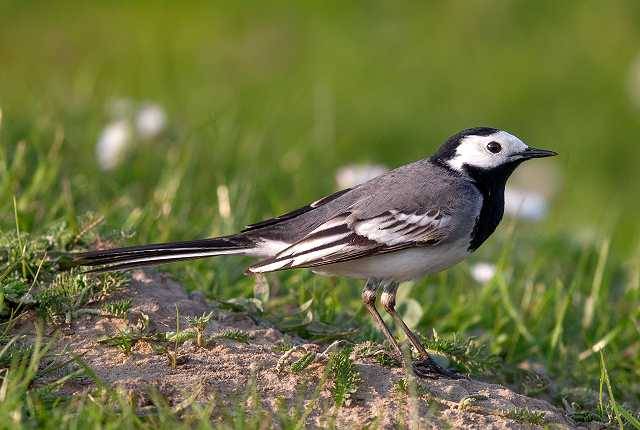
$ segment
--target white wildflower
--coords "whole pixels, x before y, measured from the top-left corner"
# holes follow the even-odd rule
[[[546,198],[542,194],[535,192],[508,186],[505,191],[505,213],[511,216],[533,221],[538,221],[544,218],[548,211],[548,206]]]
[[[349,188],[358,185],[376,177],[388,171],[386,167],[381,165],[363,164],[354,164],[345,166],[339,169],[336,174],[336,182],[339,188]]]
[[[159,104],[146,103],[138,111],[136,115],[135,122],[137,134],[144,140],[151,140],[159,136],[165,130],[167,123],[167,116],[163,108]]]
[[[496,268],[493,264],[485,262],[479,262],[471,266],[471,275],[474,280],[478,282],[483,284],[488,282],[494,277],[496,272]]]
[[[121,162],[128,147],[131,142],[131,138],[132,134],[130,124],[125,120],[118,120],[107,125],[103,130],[98,140],[96,148],[96,155],[99,166],[103,170],[110,170],[116,167]]]

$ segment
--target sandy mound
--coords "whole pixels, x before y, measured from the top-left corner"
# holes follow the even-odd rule
[[[243,401],[249,410],[255,410],[257,400],[267,412],[307,410],[306,424],[312,427],[334,423],[339,428],[359,428],[370,425],[388,428],[418,424],[420,428],[536,428],[522,418],[510,419],[514,411],[526,409],[544,415],[544,422],[556,428],[572,428],[561,411],[545,401],[522,396],[502,386],[471,380],[437,380],[419,381],[417,398],[397,389],[398,381],[407,376],[402,368],[387,368],[368,360],[355,361],[362,381],[348,404],[340,408],[334,406],[324,375],[325,362],[318,360],[299,373],[292,372],[290,365],[277,367],[284,353],[281,347],[283,336],[278,330],[256,324],[249,316],[216,310],[216,318],[209,323],[205,334],[212,339],[201,349],[191,339],[177,348],[177,367],[171,368],[166,353],[155,351],[150,342],[138,341],[130,355],[126,355],[117,348],[100,344],[96,340],[124,329],[143,313],[149,316],[151,328],[156,332],[176,331],[176,305],[182,316],[198,316],[212,309],[200,294],[187,294],[178,284],[167,277],[156,273],[136,272],[130,289],[125,294],[133,300],[129,321],[87,315],[79,318],[62,334],[59,344],[81,356],[104,381],[121,386],[130,391],[141,407],[149,404],[149,391],[157,390],[175,406],[185,402],[215,400],[219,406],[231,406]],[[69,394],[91,388],[93,381],[81,380],[65,385],[64,390]],[[241,330],[251,336],[247,343],[218,336],[228,330]],[[320,351],[318,345],[300,343],[307,351]],[[257,396],[246,398],[254,385]],[[294,360],[305,354],[301,352],[291,355]]]

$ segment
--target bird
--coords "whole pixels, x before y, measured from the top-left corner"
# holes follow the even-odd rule
[[[379,294],[381,305],[404,334],[419,356],[411,363],[415,374],[423,378],[460,377],[457,373],[438,364],[396,311],[396,292],[400,283],[443,271],[464,260],[480,247],[494,232],[503,218],[505,186],[509,177],[520,164],[530,159],[557,156],[557,152],[530,147],[510,132],[490,127],[476,127],[463,130],[449,137],[433,155],[389,171],[366,182],[334,193],[293,211],[249,225],[237,234],[204,239],[81,252],[71,255],[71,266],[89,266],[92,272],[120,270],[185,260],[225,255],[242,255],[256,257],[257,261],[245,271],[249,275],[305,268],[322,275],[339,276],[365,280],[361,299],[375,324],[389,342],[395,356],[402,359],[402,349],[378,311],[376,301]]]

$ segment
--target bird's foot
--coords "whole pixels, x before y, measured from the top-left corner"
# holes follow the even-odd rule
[[[464,379],[464,376],[452,370],[443,367],[436,362],[428,355],[425,355],[412,363],[413,372],[417,376],[424,379],[438,379],[442,377],[453,379]]]

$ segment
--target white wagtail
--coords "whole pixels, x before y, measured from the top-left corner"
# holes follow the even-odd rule
[[[365,306],[398,355],[402,351],[375,307],[377,292],[382,289],[381,304],[403,331],[420,356],[413,368],[419,376],[428,377],[436,375],[455,376],[452,372],[437,365],[430,357],[418,338],[405,324],[395,310],[395,299],[398,283],[441,271],[455,265],[476,250],[495,230],[503,217],[505,184],[508,178],[519,164],[528,159],[555,156],[556,152],[529,147],[512,134],[493,128],[480,127],[465,130],[449,138],[433,156],[395,169],[355,187],[340,191],[289,213],[251,225],[236,235],[190,241],[155,244],[73,254],[74,265],[102,266],[95,271],[121,270],[140,266],[221,255],[237,254],[259,257],[259,261],[247,269],[248,274],[261,273],[298,268],[309,268],[317,273],[367,279],[362,295]]]

